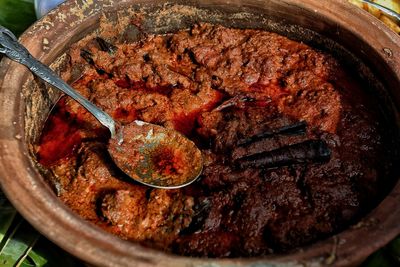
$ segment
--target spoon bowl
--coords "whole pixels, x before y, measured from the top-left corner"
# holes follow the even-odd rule
[[[37,76],[54,87],[60,90],[75,100],[89,111],[101,124],[109,129],[111,133],[108,150],[116,165],[129,176],[140,183],[156,188],[171,189],[179,188],[187,185],[195,181],[200,175],[202,171],[203,163],[201,152],[194,143],[181,134],[174,130],[141,121],[136,121],[125,126],[120,125],[110,116],[77,92],[48,67],[37,60],[31,55],[25,47],[20,44],[12,32],[0,25],[0,53],[4,54],[11,59],[26,66]]]
[[[201,152],[194,143],[176,131],[152,124],[139,121],[134,122],[121,128],[120,130],[124,136],[129,136],[133,138],[126,139],[120,144],[117,139],[110,139],[108,150],[111,156],[118,167],[135,180],[143,184],[158,188],[171,189],[183,187],[195,181],[197,177],[201,174],[203,163]]]

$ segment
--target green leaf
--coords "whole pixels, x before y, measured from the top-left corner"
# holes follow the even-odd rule
[[[5,245],[0,252],[0,265],[4,267],[22,266],[26,258],[40,236],[40,234],[36,231],[24,220],[19,216],[13,221],[12,226],[8,230],[8,234],[5,235],[6,240],[3,244]]]
[[[393,241],[388,245],[387,249],[388,251],[398,264],[400,265],[400,237],[399,237]]]
[[[37,19],[35,14],[33,0],[0,0],[0,25],[1,25],[9,29],[13,32],[18,36],[30,25]]]
[[[0,253],[6,241],[5,237],[8,232],[8,230],[10,227],[17,214],[16,210],[14,209],[1,191],[0,192]]]
[[[42,237],[41,237],[30,254],[29,255],[29,259],[36,264],[35,267],[43,267],[41,266],[50,267],[81,267],[85,266],[84,264],[67,253],[59,248],[48,240]]]
[[[362,267],[394,267],[398,266],[384,248],[373,254],[360,266]]]
[[[12,267],[16,266],[23,267],[40,267],[44,266],[49,267],[68,267],[83,266],[83,264],[65,252],[49,241],[44,238],[20,216],[5,197],[3,193],[0,190],[0,266],[5,267]]]
[[[45,266],[47,264],[48,260],[46,258],[32,250],[29,254],[29,260],[31,260],[34,264],[34,266],[39,267]]]

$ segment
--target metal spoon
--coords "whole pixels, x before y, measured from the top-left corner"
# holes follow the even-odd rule
[[[11,59],[26,66],[37,76],[54,87],[59,89],[71,97],[88,110],[99,122],[110,130],[111,134],[111,138],[108,145],[108,150],[116,165],[133,179],[141,183],[152,187],[168,189],[180,188],[193,182],[198,178],[202,171],[203,161],[201,153],[194,143],[176,131],[152,124],[141,121],[135,121],[129,125],[121,126],[106,113],[93,104],[67,84],[55,73],[48,67],[37,60],[29,53],[25,47],[21,45],[11,31],[5,28],[0,26],[0,53],[4,54]]]

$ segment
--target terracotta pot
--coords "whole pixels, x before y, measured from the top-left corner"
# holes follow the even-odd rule
[[[59,201],[51,188],[45,181],[43,173],[32,159],[32,146],[49,111],[59,95],[54,89],[48,91],[22,66],[5,59],[0,64],[0,113],[0,160],[1,185],[6,194],[21,214],[42,233],[61,247],[76,256],[92,264],[106,266],[295,266],[324,266],[330,264],[337,266],[356,265],[376,250],[386,244],[400,233],[400,182],[396,185],[389,195],[357,225],[327,239],[284,255],[274,255],[263,258],[235,259],[203,259],[174,256],[122,240],[103,231],[78,217]],[[159,32],[181,28],[196,21],[209,21],[237,27],[266,28],[329,50],[351,63],[367,79],[374,83],[379,96],[390,106],[393,102],[393,121],[398,122],[396,107],[400,106],[400,38],[372,16],[345,1],[295,0],[229,0],[170,1],[187,6],[157,5],[158,1],[130,0],[115,1],[109,0],[90,1],[76,0],[67,2],[43,18],[26,31],[20,40],[37,58],[48,64],[63,54],[70,44],[84,36],[98,26],[101,12],[106,12],[115,23],[124,22],[123,16],[116,20],[114,10],[121,10],[123,15],[128,6],[141,4],[144,17],[143,26],[145,30]],[[387,89],[386,93],[360,61],[364,62]],[[62,62],[63,57],[56,62]],[[337,44],[328,40],[333,39]]]

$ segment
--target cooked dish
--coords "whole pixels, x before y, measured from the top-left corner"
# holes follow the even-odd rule
[[[51,113],[42,134],[37,151],[37,160],[53,173],[59,198],[81,217],[122,238],[183,255],[217,257],[250,257],[282,252],[316,241],[339,231],[355,221],[378,203],[388,186],[393,168],[391,153],[390,131],[378,104],[362,83],[346,68],[330,55],[277,34],[260,30],[227,28],[218,25],[198,24],[189,29],[165,35],[144,35],[135,43],[112,44],[100,38],[87,39],[73,46],[69,52],[71,69],[78,65],[84,67],[81,77],[73,83],[73,87],[123,124],[128,124],[137,119],[175,129],[193,140],[202,151],[205,163],[203,173],[197,182],[180,190],[153,189],[137,184],[128,178],[114,165],[107,152],[108,132],[81,106],[69,98],[62,97]],[[169,159],[159,158],[160,164]]]

